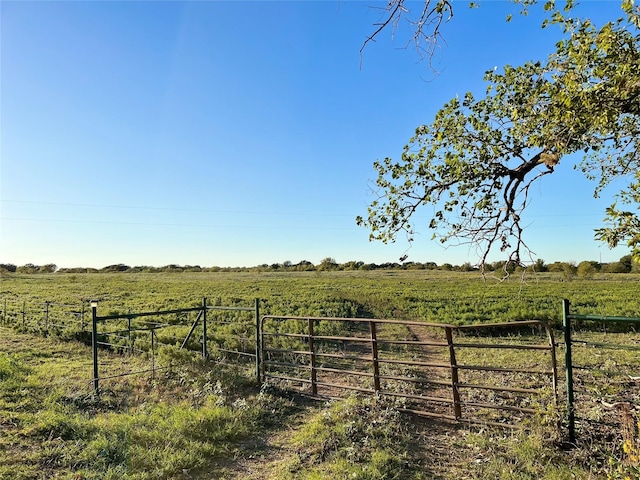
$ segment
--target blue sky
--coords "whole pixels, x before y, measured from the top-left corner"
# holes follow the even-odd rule
[[[418,125],[430,122],[439,107],[457,94],[485,91],[481,79],[486,70],[548,56],[559,37],[556,28],[540,30],[541,16],[535,9],[527,18],[517,14],[519,8],[506,1],[480,2],[480,8],[469,10],[466,2],[454,2],[454,19],[444,27],[444,39],[434,59],[437,75],[405,44],[401,30],[394,38],[390,29],[365,49],[361,64],[359,49],[379,17],[375,1],[204,2],[124,1],[13,2],[0,1],[1,52],[0,117],[0,263],[101,267],[109,264],[235,266],[306,260],[316,263],[329,256],[340,262],[355,260],[379,263],[397,261],[409,247],[403,239],[388,245],[368,241],[368,232],[354,223],[356,215],[364,215],[372,198],[373,161],[389,156],[397,158]],[[528,217],[528,243],[537,256],[549,261],[616,260],[628,252],[624,249],[611,250],[593,240],[593,229],[599,226],[611,196],[593,200],[593,186],[566,162],[536,187]],[[445,247],[430,240],[426,211],[408,260],[458,263],[478,261],[477,252],[466,247]],[[586,2],[583,8],[594,18],[617,15],[617,1]],[[511,24],[503,21],[509,12],[515,15]]]

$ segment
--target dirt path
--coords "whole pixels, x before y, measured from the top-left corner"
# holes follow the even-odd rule
[[[299,461],[297,449],[292,440],[298,430],[304,426],[312,413],[307,410],[291,417],[287,425],[278,430],[259,433],[239,448],[232,463],[225,472],[224,478],[230,480],[268,480],[285,477]],[[411,448],[411,456],[419,461],[431,479],[463,478],[465,460],[460,449],[454,446],[463,440],[468,431],[465,427],[420,416],[409,413],[405,413],[412,436],[416,439]],[[426,327],[412,325],[408,327],[411,340],[428,343],[443,342],[444,338],[438,338]],[[442,347],[425,345],[416,347],[421,352],[420,361],[438,363],[446,362],[442,357]],[[420,367],[422,374],[429,378],[443,381],[448,379],[448,370],[434,367]],[[446,414],[450,413],[448,406],[430,403],[426,408]],[[322,393],[332,392],[336,397],[349,396],[349,391],[325,388]],[[435,387],[430,394],[448,398],[450,394],[447,389]],[[322,408],[323,402],[310,400],[312,410]],[[337,376],[335,382],[340,383]]]
[[[302,427],[312,414],[323,406],[322,402],[297,396],[296,400],[299,411],[295,414],[287,418],[287,423],[278,428],[255,432],[254,436],[241,444],[236,450],[234,457],[229,459],[228,464],[220,478],[226,480],[270,480],[281,478],[288,469],[288,465],[296,464],[297,452],[292,440],[297,430]]]
[[[288,477],[299,463],[298,453],[292,440],[298,429],[303,427],[305,420],[308,420],[308,414],[300,414],[289,425],[278,431],[259,435],[242,446],[221,478],[225,480],[270,480]],[[464,426],[438,422],[412,415],[409,423],[410,433],[415,439],[409,453],[415,462],[420,462],[427,479],[459,479],[472,478],[465,475],[465,464],[469,461],[468,452],[461,448],[469,431]]]

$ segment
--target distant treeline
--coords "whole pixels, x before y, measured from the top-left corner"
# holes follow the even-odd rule
[[[223,272],[335,271],[406,270],[433,270],[469,272],[478,270],[478,267],[467,262],[460,265],[454,265],[446,263],[439,265],[434,262],[421,262],[386,263],[378,264],[359,261],[351,261],[344,263],[337,263],[332,257],[327,257],[317,265],[305,260],[295,264],[289,261],[281,263],[265,264],[249,267],[203,267],[196,265],[182,265],[172,264],[160,267],[146,266],[130,266],[123,264],[109,265],[99,269],[82,267],[66,268],[57,268],[56,264],[37,265],[29,263],[21,266],[10,264],[0,264],[0,272],[35,274],[42,273],[140,273]],[[533,265],[527,267],[537,272],[558,272],[568,276],[589,277],[598,272],[607,273],[623,273],[640,272],[640,265],[632,261],[631,255],[622,256],[619,261],[610,263],[602,263],[594,261],[583,261],[577,264],[573,262],[555,262],[548,264],[539,258]],[[521,271],[523,267],[506,264],[503,260],[485,265],[485,271],[506,271],[510,273]]]

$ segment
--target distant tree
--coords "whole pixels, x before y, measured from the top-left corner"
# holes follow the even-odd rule
[[[419,262],[406,262],[402,264],[402,268],[408,270],[422,270],[426,269],[425,265]]]
[[[38,270],[39,273],[54,273],[57,269],[57,265],[53,264],[47,264],[39,267]]]
[[[84,267],[71,267],[69,268],[61,268],[57,270],[57,273],[63,273],[74,274],[87,273],[88,269]]]
[[[485,73],[486,93],[481,99],[469,93],[451,100],[437,113],[432,123],[418,127],[398,160],[387,158],[376,162],[378,196],[369,207],[368,218],[357,217],[357,223],[370,229],[371,240],[393,241],[402,232],[413,242],[415,213],[424,205],[433,205],[435,213],[427,225],[441,242],[467,243],[478,247],[483,268],[494,247],[503,252],[509,262],[524,266],[523,254],[531,253],[525,240],[524,213],[530,202],[529,191],[538,180],[560,168],[561,160],[573,154],[580,154],[582,159],[577,166],[587,177],[596,181],[595,196],[614,181],[623,182],[618,201],[636,208],[640,203],[640,37],[640,8],[630,0],[622,0],[620,17],[598,28],[590,19],[571,15],[572,2],[568,2],[569,15],[557,10],[553,2],[544,3],[550,14],[544,25],[556,24],[563,29],[556,50],[545,60]],[[640,260],[640,222],[637,211],[622,210],[614,204],[606,210],[608,226],[596,231],[596,238],[613,247],[626,240],[635,259]],[[403,0],[390,0],[391,18],[402,15]],[[435,18],[441,19],[441,12],[448,12],[448,3],[436,2]]]
[[[16,272],[17,268],[17,266],[13,264],[0,264],[0,271],[3,271],[12,273]]]
[[[398,263],[394,262],[384,262],[386,263],[379,264],[378,267],[379,269],[390,270],[396,269],[400,266]]]
[[[583,261],[578,264],[576,272],[579,277],[584,278],[591,278],[596,274],[597,270],[593,263],[589,261]]]
[[[503,270],[504,266],[506,265],[506,261],[502,260],[498,261],[496,261],[492,263],[491,262],[490,269],[494,271],[499,271]]]
[[[602,271],[608,273],[628,273],[632,271],[634,266],[634,263],[631,255],[626,255],[621,257],[618,262],[613,262],[608,264],[602,265]]]
[[[318,267],[318,270],[327,271],[335,270],[338,268],[338,264],[335,259],[330,257],[325,257],[327,258],[322,259]]]
[[[125,272],[131,269],[130,268],[130,267],[124,264],[115,264],[104,267],[100,270],[103,272]]]
[[[539,258],[534,262],[533,269],[536,272],[547,272],[548,268],[543,259]]]
[[[492,272],[495,270],[494,267],[494,263],[486,263],[484,267],[484,271],[487,272]]]
[[[27,263],[27,264],[17,267],[17,272],[20,273],[32,274],[38,272],[40,267],[31,263]]]
[[[565,263],[557,261],[547,265],[547,269],[549,272],[560,273],[564,271],[564,264]]]
[[[625,272],[626,273],[628,273],[632,271],[633,267],[633,259],[632,255],[625,255],[619,259],[619,263],[624,266]]]
[[[508,274],[514,273],[516,269],[516,264],[511,261],[507,261],[501,260],[503,261],[498,261],[494,262],[489,265],[484,267],[484,270],[487,271],[502,272]]]
[[[361,261],[349,261],[340,266],[342,270],[347,270],[351,271],[353,270],[357,270],[365,263]]]
[[[478,269],[469,262],[466,262],[461,265],[460,264],[459,270],[463,272],[468,272],[473,271]]]
[[[577,273],[577,269],[576,265],[571,263],[566,262],[562,262],[562,270],[563,276],[565,280],[570,281],[575,277]]]
[[[315,266],[312,262],[305,260],[303,260],[294,266],[297,271],[314,271],[316,267]]]
[[[169,264],[167,265],[159,268],[159,271],[172,273],[176,273],[184,271],[184,268],[179,265],[175,264]],[[125,269],[130,271],[130,268]]]
[[[628,273],[625,265],[620,262],[611,262],[613,263],[604,264],[601,271],[605,273]]]

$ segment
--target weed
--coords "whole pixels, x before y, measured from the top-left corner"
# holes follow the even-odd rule
[[[622,418],[622,453],[617,455],[614,453],[609,456],[607,478],[609,480],[628,480],[640,478],[640,438],[637,433],[640,425],[635,418],[628,403],[624,403],[620,405]]]

